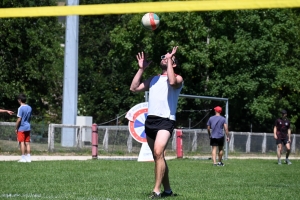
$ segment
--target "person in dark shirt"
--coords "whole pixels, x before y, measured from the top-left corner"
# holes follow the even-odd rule
[[[285,145],[286,149],[286,156],[285,163],[289,165],[292,164],[288,158],[290,153],[291,134],[290,123],[290,122],[287,118],[287,112],[286,110],[281,110],[282,116],[283,117],[276,119],[273,132],[274,132],[274,137],[276,141],[277,146],[277,150],[278,164],[281,165],[281,158],[282,148],[282,144]]]

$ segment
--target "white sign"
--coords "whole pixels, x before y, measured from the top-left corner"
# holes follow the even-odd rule
[[[141,143],[142,143],[142,147],[141,147],[138,159],[138,161],[154,161],[153,157],[152,152],[147,142],[147,140],[145,132],[145,124],[144,126],[147,117],[148,111],[148,102],[144,102],[139,104],[138,104],[131,108],[127,113],[125,117],[129,120],[128,125],[129,131],[132,137],[137,141]]]

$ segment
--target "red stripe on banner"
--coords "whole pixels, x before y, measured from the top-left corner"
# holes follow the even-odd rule
[[[153,13],[150,13],[149,15],[151,27],[152,27],[152,30],[155,30],[156,29],[156,25],[154,20]]]

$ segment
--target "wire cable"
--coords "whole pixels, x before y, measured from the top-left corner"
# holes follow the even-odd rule
[[[193,127],[189,127],[189,129],[192,129],[201,123],[206,117],[210,112],[212,109],[206,109],[208,110],[204,110],[207,112],[203,118],[195,125]],[[182,127],[180,128],[184,128],[186,127]],[[203,109],[202,111],[204,111]]]
[[[126,114],[128,112],[124,113],[116,118],[109,121],[98,124],[99,125],[103,125],[116,120],[120,118]]]

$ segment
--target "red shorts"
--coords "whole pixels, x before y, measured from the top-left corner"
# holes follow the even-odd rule
[[[21,142],[30,142],[30,131],[18,131],[17,138],[18,141]]]

